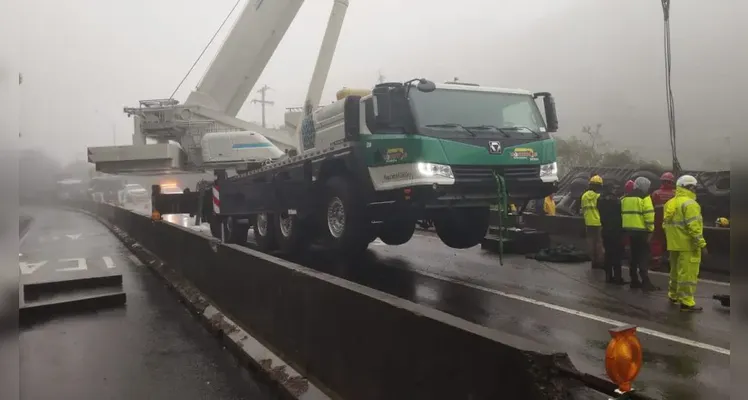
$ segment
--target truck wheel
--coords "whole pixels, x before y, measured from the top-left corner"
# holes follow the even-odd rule
[[[264,252],[270,251],[275,249],[277,244],[275,238],[276,230],[276,226],[273,222],[275,219],[272,214],[265,213],[261,213],[256,215],[256,221],[253,228],[255,240],[259,249]]]
[[[277,245],[281,252],[288,254],[295,254],[301,251],[306,243],[305,229],[296,215],[290,215],[286,212],[281,212],[274,218],[274,222],[276,225],[276,235]]]
[[[486,234],[489,226],[489,214],[490,212],[488,207],[482,207],[480,208],[457,208],[445,211],[438,215],[434,222],[437,234],[443,243],[452,248],[464,249],[479,245]]]
[[[327,193],[322,212],[323,218],[322,226],[328,247],[332,250],[349,254],[361,253],[367,248],[371,238],[372,224],[366,217],[365,206],[357,193],[354,185],[350,180],[340,176],[334,176],[326,182]]]
[[[231,217],[227,217],[222,224],[222,227],[224,231],[224,239],[226,243],[243,244],[247,243],[248,232],[249,228],[248,223],[244,222],[240,222],[235,218]]]
[[[404,220],[397,220],[385,222],[380,228],[379,237],[386,245],[401,245],[409,241],[413,235],[415,230],[416,220],[406,219]]]

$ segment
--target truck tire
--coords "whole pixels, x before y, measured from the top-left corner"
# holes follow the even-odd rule
[[[228,217],[223,221],[222,225],[224,237],[224,241],[227,243],[238,244],[244,244],[247,242],[249,226],[247,222],[239,222],[236,218]]]
[[[276,227],[276,236],[277,246],[282,253],[291,255],[296,254],[302,251],[307,243],[307,232],[297,215],[290,215],[285,212],[276,215],[274,219],[274,223]]]
[[[380,228],[379,237],[386,245],[401,245],[409,241],[412,237],[415,231],[416,221],[411,219],[406,219],[402,220],[386,221]]]
[[[321,212],[322,222],[321,226],[327,247],[332,251],[353,255],[363,253],[367,248],[371,238],[372,224],[366,217],[364,203],[358,194],[354,185],[348,177],[334,176],[325,182],[326,195]]]
[[[265,213],[261,213],[257,215],[253,228],[255,240],[259,249],[264,252],[268,252],[277,249],[276,232],[276,224],[274,223],[275,217],[271,214]]]
[[[488,231],[489,223],[489,216],[490,212],[488,207],[481,207],[477,208],[457,208],[441,212],[434,221],[435,227],[437,234],[443,243],[452,248],[463,249],[472,247],[480,244]]]

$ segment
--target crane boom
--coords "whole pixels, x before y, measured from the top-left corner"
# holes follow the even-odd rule
[[[288,131],[267,129],[236,117],[305,0],[248,0],[244,8],[198,86],[183,105],[173,99],[142,100],[139,107],[124,108],[125,113],[134,117],[133,146],[88,147],[88,161],[96,164],[96,170],[107,173],[143,175],[228,169],[243,169],[284,156],[284,151],[298,150],[299,137],[295,137],[296,120]],[[349,0],[334,0],[331,14],[307,95],[307,103],[318,105],[335,50]],[[157,144],[147,144],[146,139],[156,140]]]
[[[245,102],[304,2],[304,0],[249,0],[196,89],[188,97],[184,105],[202,106],[234,118]]]

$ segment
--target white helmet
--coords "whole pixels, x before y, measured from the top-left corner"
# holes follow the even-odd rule
[[[681,187],[687,187],[691,186],[693,187],[697,186],[698,182],[696,178],[690,175],[683,175],[677,179],[676,186]]]

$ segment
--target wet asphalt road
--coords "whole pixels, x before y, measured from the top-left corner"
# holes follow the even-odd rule
[[[274,398],[268,388],[248,377],[200,324],[177,300],[157,277],[138,262],[108,230],[90,217],[74,212],[36,208],[22,210],[35,218],[21,246],[20,261],[29,263],[48,262],[29,274],[20,276],[22,281],[36,279],[35,275],[56,275],[63,277],[71,272],[54,272],[59,268],[72,266],[70,262],[59,262],[62,258],[83,258],[89,271],[111,270],[123,274],[123,288],[127,295],[127,306],[92,313],[66,316],[22,329],[19,340],[21,377],[20,382],[22,398],[31,400],[54,399],[123,399],[265,399]],[[107,268],[105,257],[109,258],[114,268]]]
[[[499,265],[498,256],[481,251],[479,247],[463,250],[449,249],[433,233],[421,232],[406,245],[389,247],[378,241],[372,244],[366,258],[353,268],[339,264],[319,253],[295,261],[419,303],[425,304],[476,323],[525,337],[567,352],[579,370],[604,377],[604,352],[610,338],[608,330],[618,323],[634,324],[640,328],[639,337],[644,349],[644,366],[634,387],[654,397],[669,400],[708,400],[729,399],[730,375],[730,312],[711,298],[713,294],[729,292],[729,283],[703,280],[718,277],[704,276],[697,289],[697,301],[705,310],[699,314],[682,313],[668,302],[664,291],[648,294],[625,287],[609,287],[603,283],[602,271],[591,271],[588,265],[544,263],[518,256],[506,256],[504,266]],[[652,273],[654,284],[666,289],[668,277],[661,273]],[[168,222],[191,226],[188,216],[168,216]],[[208,228],[192,226],[194,230],[210,235]]]

